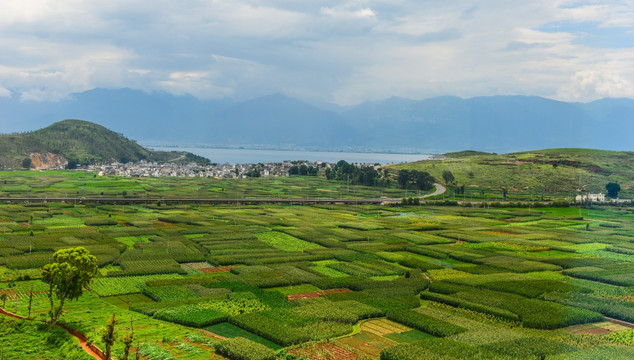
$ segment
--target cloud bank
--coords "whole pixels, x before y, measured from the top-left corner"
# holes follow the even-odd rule
[[[128,88],[192,95],[203,99],[228,97],[243,99],[278,92],[305,99],[349,105],[395,96],[419,99],[440,95],[473,96],[508,94],[536,95],[568,101],[588,101],[605,97],[634,97],[634,3],[614,0],[457,1],[407,0],[348,1],[234,0],[111,0],[106,2],[86,0],[3,0],[0,7],[0,97],[14,96],[26,101],[56,101],[72,93],[97,88]]]

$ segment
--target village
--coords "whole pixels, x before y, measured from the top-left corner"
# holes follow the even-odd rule
[[[288,160],[281,162],[273,162],[253,164],[232,164],[228,163],[220,164],[214,164],[202,166],[195,163],[184,164],[148,162],[142,159],[142,161],[130,163],[124,163],[114,162],[106,164],[97,164],[78,167],[78,169],[93,171],[99,176],[146,177],[195,177],[225,179],[232,178],[263,177],[283,177],[288,176],[293,167],[311,169],[328,168],[332,164],[321,161],[303,161],[305,160],[293,161]]]

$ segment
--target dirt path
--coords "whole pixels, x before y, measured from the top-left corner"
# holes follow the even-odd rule
[[[214,333],[210,331],[204,329],[200,329],[198,330],[204,333],[212,336],[221,340],[225,340],[228,339],[228,338]]]
[[[607,317],[605,317],[606,320],[611,322],[617,324],[627,327],[632,328],[634,328],[634,323],[632,323],[616,319]]]
[[[72,336],[78,339],[80,345],[84,350],[87,353],[97,360],[106,360],[102,350],[94,345],[88,345],[86,336],[62,324],[57,324],[55,325],[65,330]],[[29,321],[33,320],[20,315],[13,313],[7,311],[0,307],[0,314],[14,318]]]

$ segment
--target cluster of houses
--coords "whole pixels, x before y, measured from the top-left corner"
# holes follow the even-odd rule
[[[257,172],[258,176],[265,177],[279,177],[288,176],[291,167],[303,165],[317,167],[327,167],[331,165],[320,161],[291,161],[275,162],[252,164],[215,164],[203,166],[192,163],[183,165],[171,163],[165,163],[161,164],[154,162],[148,162],[143,160],[139,162],[129,163],[121,163],[115,162],[107,164],[99,164],[84,166],[80,169],[96,172],[100,176],[110,175],[126,177],[207,177],[220,179],[227,178],[245,178],[253,175]]]
[[[610,199],[606,200],[605,194],[601,193],[594,194],[589,192],[588,194],[576,195],[575,202],[580,203],[602,203],[606,202],[619,203],[627,203],[632,200],[626,199]]]

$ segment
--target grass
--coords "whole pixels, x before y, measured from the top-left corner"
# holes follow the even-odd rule
[[[271,232],[261,233],[257,234],[257,238],[262,241],[272,246],[281,250],[290,252],[297,251],[302,251],[310,249],[316,249],[323,248],[322,246],[299,239],[287,234],[279,232],[273,231]]]
[[[243,337],[261,344],[266,346],[272,349],[277,350],[281,349],[282,347],[272,342],[257,335],[242,329],[236,326],[226,322],[222,322],[205,328],[205,329],[218,335],[230,338],[237,337]]]
[[[509,198],[514,200],[529,199],[539,200],[543,197],[561,196],[570,198],[577,193],[580,181],[584,190],[592,193],[605,192],[605,185],[610,182],[617,182],[621,184],[631,184],[634,180],[634,174],[631,167],[632,152],[607,151],[584,149],[550,149],[502,155],[488,154],[477,154],[473,156],[460,156],[445,160],[425,161],[389,166],[390,171],[405,169],[426,171],[438,179],[442,179],[442,172],[447,170],[452,172],[458,184],[467,186],[465,195],[457,194],[456,198],[488,198],[489,200],[502,199],[502,188],[508,188]],[[622,189],[621,198],[633,198],[634,189]]]

